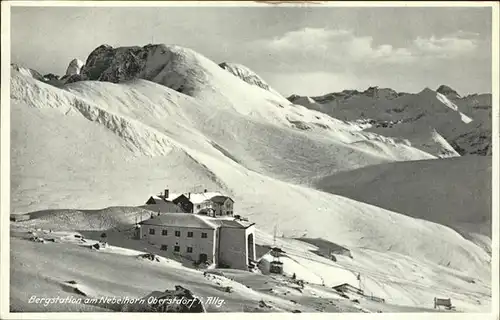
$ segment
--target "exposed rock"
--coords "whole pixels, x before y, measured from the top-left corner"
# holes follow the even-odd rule
[[[77,59],[73,59],[69,64],[66,71],[66,76],[79,75],[84,64],[81,60]]]
[[[442,85],[435,91],[444,95],[448,98],[453,100],[456,99],[460,98],[460,95],[453,89],[448,86],[444,85]]]
[[[74,74],[69,76],[65,76],[60,80],[64,81],[65,84],[67,84],[84,80],[82,76],[79,74]]]
[[[81,80],[103,81],[117,83],[138,79],[148,80],[168,87],[179,92],[189,95],[200,85],[206,85],[209,74],[201,65],[209,64],[209,60],[190,49],[177,46],[160,44],[156,45],[150,44],[142,47],[136,46],[114,48],[108,45],[101,45],[91,52],[81,70]]]
[[[47,81],[55,80],[59,80],[60,78],[60,76],[50,73],[43,76]]]
[[[470,154],[474,154],[484,156],[492,156],[492,131],[488,129],[477,128],[477,129],[460,135],[457,137],[450,143],[457,152],[461,155]]]
[[[156,255],[149,253],[145,253],[147,254],[142,254],[138,256],[138,258],[143,259],[149,260],[151,261],[155,261],[159,262],[160,261],[158,257]]]
[[[107,81],[116,83],[135,78],[140,70],[145,64],[145,59],[139,60],[138,61],[137,56],[144,58],[148,53],[150,47],[146,46],[142,48],[137,46],[133,47],[120,48],[116,49],[108,45],[101,45],[93,51],[89,55],[85,64],[81,71],[82,77],[89,80]]]
[[[266,82],[255,73],[243,65],[223,62],[224,63],[219,64],[220,67],[238,77],[244,81],[250,84],[255,85],[269,91],[270,87]]]

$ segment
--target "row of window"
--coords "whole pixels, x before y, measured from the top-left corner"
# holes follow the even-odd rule
[[[226,203],[226,206],[225,207],[229,209],[230,207],[231,209],[231,203]],[[205,205],[202,207],[207,208],[213,208],[213,206],[211,205]],[[197,209],[201,209],[202,206],[199,204],[197,205],[196,206]]]
[[[149,234],[151,235],[155,235],[155,230],[154,228],[150,228],[149,230]],[[167,236],[168,234],[168,230],[164,229],[162,231],[162,236]],[[187,236],[188,238],[192,238],[193,236],[193,232],[187,232]],[[175,231],[175,235],[176,237],[180,237],[181,236],[181,232],[179,231]],[[201,238],[207,238],[207,233],[203,232],[201,234]]]
[[[218,211],[217,210],[216,215],[233,215],[233,211],[224,211],[226,212],[222,211]]]
[[[161,245],[161,246],[160,250],[165,251],[167,251],[168,247],[167,245]],[[186,250],[187,253],[191,253],[193,252],[193,248],[191,247],[187,247]],[[174,252],[180,252],[180,246],[174,246]]]

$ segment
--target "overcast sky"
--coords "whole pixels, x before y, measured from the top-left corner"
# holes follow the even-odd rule
[[[78,58],[84,61],[92,50],[104,43],[114,46],[143,45],[153,42],[179,45],[191,48],[218,63],[225,61],[241,63],[253,70],[282,94],[318,95],[345,89],[365,89],[370,86],[390,87],[399,91],[417,92],[428,86],[435,90],[440,83],[449,85],[461,94],[491,92],[491,37],[492,21],[490,8],[341,8],[269,7],[154,8],[54,7],[13,7],[11,15],[11,27],[12,61],[45,73],[64,74],[70,60]]]

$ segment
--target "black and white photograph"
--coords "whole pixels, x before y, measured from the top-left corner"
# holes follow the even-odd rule
[[[49,318],[79,313],[105,314],[102,319],[121,313],[409,313],[421,316],[482,313],[481,319],[498,319],[498,173],[499,109],[498,2],[262,2],[2,1],[2,95],[1,118],[2,182],[1,319]]]

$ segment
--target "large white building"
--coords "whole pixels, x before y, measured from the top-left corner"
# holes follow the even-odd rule
[[[167,254],[176,254],[196,262],[208,262],[212,264],[238,269],[247,269],[250,263],[255,260],[255,228],[253,223],[232,218],[212,218],[195,214],[177,213],[168,213],[153,217],[140,223],[140,237]]]

